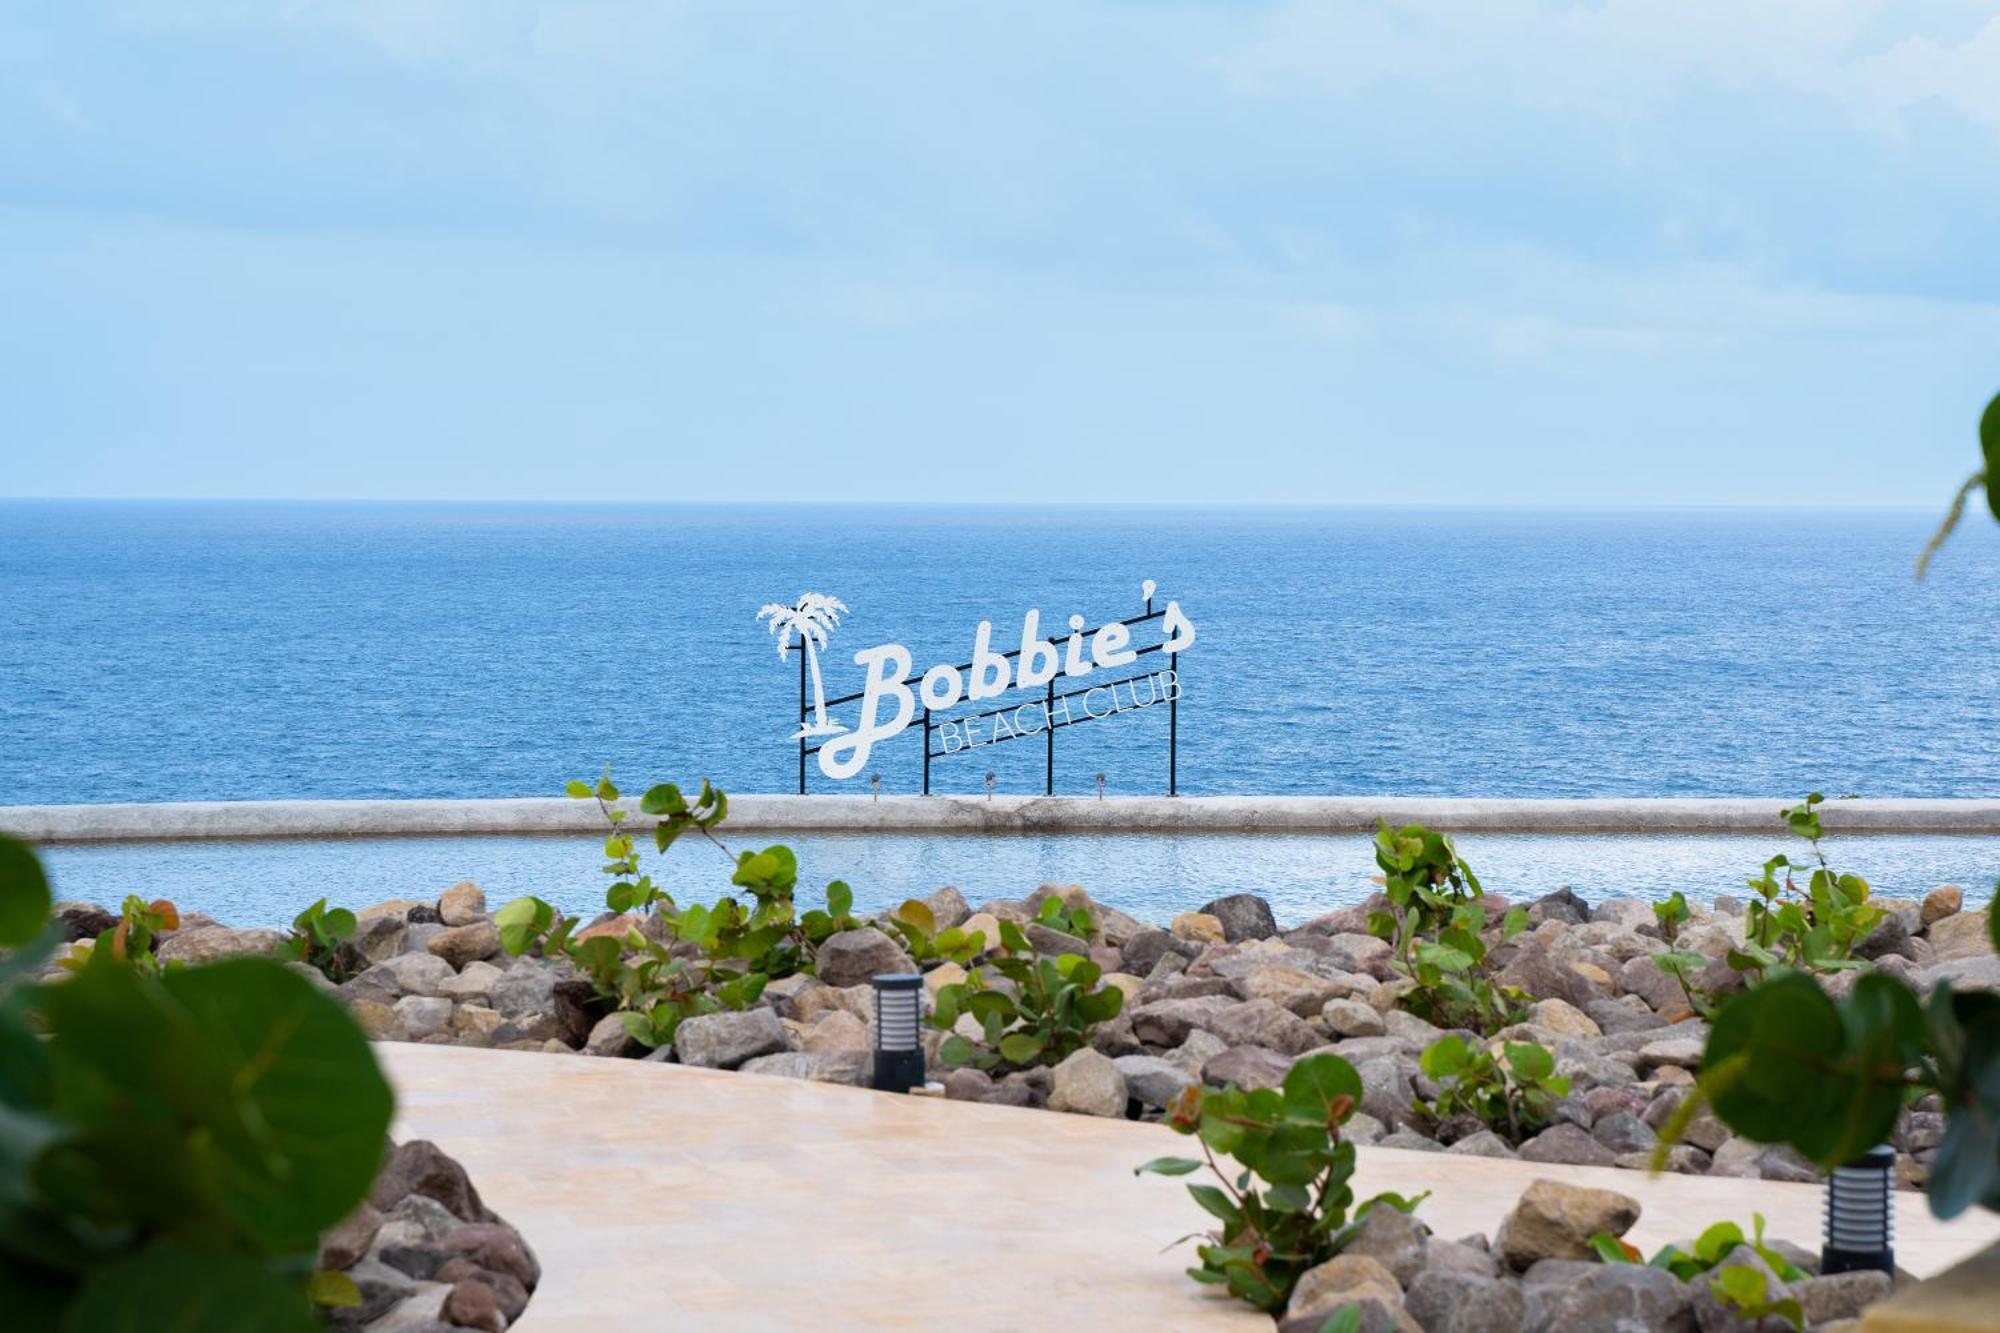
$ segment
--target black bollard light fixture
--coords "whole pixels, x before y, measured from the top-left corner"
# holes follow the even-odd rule
[[[1881,1146],[1834,1170],[1826,1180],[1821,1273],[1827,1275],[1853,1271],[1877,1270],[1894,1275],[1893,1228],[1893,1175],[1895,1155],[1891,1147]]]
[[[880,974],[872,977],[876,1014],[873,1088],[905,1094],[924,1085],[926,1072],[920,1032],[920,1002],[922,979],[918,974]]]

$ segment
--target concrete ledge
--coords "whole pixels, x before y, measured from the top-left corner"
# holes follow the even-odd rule
[[[1534,800],[1384,797],[972,797],[732,796],[730,828],[768,833],[962,833],[1139,832],[1147,833],[1354,832],[1372,830],[1378,817],[1395,824],[1418,822],[1452,832],[1596,833],[1779,833],[1778,812],[1796,798]],[[558,833],[602,830],[602,818],[594,804],[561,798],[470,800],[267,801],[0,807],[0,832],[39,843],[220,838],[310,838]],[[1844,833],[2000,834],[2000,800],[1869,799],[1829,802],[1822,808],[1827,827]]]

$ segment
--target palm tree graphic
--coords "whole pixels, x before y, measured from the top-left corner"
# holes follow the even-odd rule
[[[827,717],[818,654],[848,609],[840,600],[818,593],[802,593],[795,604],[769,603],[756,614],[759,621],[768,621],[770,632],[778,636],[777,651],[782,660],[787,660],[794,636],[803,647],[810,674],[814,700],[814,718],[801,726],[792,739],[830,735],[846,731],[844,725]]]

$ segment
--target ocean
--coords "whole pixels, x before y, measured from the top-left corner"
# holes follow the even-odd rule
[[[849,607],[821,663],[829,696],[860,688],[854,651],[889,640],[909,646],[917,666],[966,660],[982,618],[1008,648],[1031,607],[1052,637],[1073,612],[1093,622],[1138,613],[1145,579],[1194,620],[1198,642],[1179,659],[1178,784],[1183,794],[1742,795],[1994,796],[2000,792],[2000,539],[1975,513],[1924,585],[1910,571],[1936,515],[1909,511],[1549,511],[574,505],[0,501],[0,804],[298,797],[458,797],[550,794],[609,765],[627,787],[708,777],[731,791],[786,792],[796,785],[797,660],[780,662],[756,610],[816,590]],[[1166,789],[1168,710],[1157,706],[1063,730],[1055,751],[1058,792],[1157,792]],[[1044,782],[1044,742],[1030,738],[935,759],[932,790],[1036,792]],[[918,789],[923,751],[915,728],[875,749],[866,768],[888,793]],[[1966,859],[1964,844],[1932,840],[1908,869],[1912,882]]]

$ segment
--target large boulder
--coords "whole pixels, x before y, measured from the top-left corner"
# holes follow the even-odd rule
[[[1223,996],[1209,995],[1192,998],[1163,1000],[1139,1006],[1130,1011],[1134,1033],[1139,1040],[1153,1047],[1175,1047],[1181,1045],[1195,1028],[1209,1029],[1218,1014],[1235,1006],[1235,1002]]]
[[[1050,1110],[1109,1117],[1121,1117],[1125,1114],[1128,1098],[1127,1082],[1112,1059],[1089,1047],[1073,1053],[1053,1068],[1053,1084],[1048,1104]]]
[[[1122,970],[1144,977],[1151,973],[1162,957],[1170,953],[1185,956],[1193,952],[1191,948],[1168,931],[1155,927],[1146,927],[1136,932],[1126,941],[1121,952]]]
[[[389,958],[369,969],[343,986],[343,992],[381,992],[392,998],[408,995],[434,996],[440,994],[442,985],[456,973],[449,962],[428,953],[404,953]]]
[[[420,1195],[437,1202],[463,1223],[481,1223],[495,1221],[494,1215],[486,1208],[462,1166],[428,1140],[409,1140],[397,1146],[377,1177],[370,1191],[370,1203],[379,1210],[390,1210],[409,1195]]]
[[[476,883],[468,880],[454,884],[439,897],[438,910],[441,922],[448,927],[466,926],[486,916],[487,907],[485,894]]]
[[[951,886],[944,886],[922,900],[931,913],[936,927],[940,931],[961,926],[971,915],[970,907],[958,889]]]
[[[479,919],[469,924],[446,927],[430,938],[427,948],[429,953],[443,959],[455,969],[462,969],[472,962],[488,960],[500,955],[502,951],[498,927],[491,920]]]
[[[1920,906],[1920,922],[1926,929],[1944,918],[1957,914],[1961,910],[1963,902],[1963,891],[1958,886],[1946,885],[1932,891],[1925,896]]]
[[[816,972],[822,982],[834,988],[868,984],[875,975],[915,972],[916,968],[911,958],[898,942],[872,926],[836,933],[821,944],[816,955]]]
[[[1429,1238],[1429,1228],[1416,1216],[1385,1203],[1369,1208],[1356,1232],[1342,1252],[1367,1256],[1380,1262],[1400,1285],[1407,1286],[1424,1266]]]
[[[1595,1256],[1589,1238],[1600,1231],[1620,1237],[1638,1220],[1641,1206],[1633,1198],[1613,1191],[1572,1185],[1546,1178],[1534,1181],[1501,1223],[1495,1239],[1494,1251],[1508,1267],[1519,1272],[1544,1259],[1587,1259]]]
[[[1993,946],[1987,935],[1989,909],[1984,908],[1946,916],[1932,923],[1926,933],[1932,949],[1931,962],[1936,963],[1993,953]]]
[[[200,925],[178,931],[158,946],[156,952],[160,961],[199,964],[241,955],[268,955],[274,953],[285,937],[276,930],[261,928],[238,930],[218,925]]]
[[[1342,985],[1296,966],[1282,963],[1272,963],[1252,967],[1235,979],[1238,989],[1247,999],[1266,999],[1304,1018],[1316,1017],[1330,1001],[1347,992]]]
[[[1258,1046],[1287,1055],[1300,1055],[1323,1044],[1320,1035],[1311,1025],[1294,1013],[1267,999],[1257,999],[1219,1009],[1202,1025],[1232,1045]]]
[[[1638,1264],[1592,1264],[1560,1284],[1542,1284],[1542,1300],[1538,1303],[1548,1310],[1546,1328],[1596,1333],[1694,1333],[1695,1322],[1686,1285],[1666,1270]]]
[[[1216,899],[1198,909],[1200,913],[1214,917],[1221,925],[1225,940],[1231,943],[1269,938],[1277,934],[1277,927],[1272,909],[1266,900],[1253,894],[1240,893]]]
[[[674,1047],[682,1063],[707,1068],[735,1069],[752,1058],[791,1050],[791,1040],[781,1020],[771,1008],[757,1008],[744,1011],[709,1014],[686,1019],[677,1027]]]
[[[1402,1299],[1401,1288],[1389,1270],[1372,1258],[1362,1255],[1340,1254],[1302,1274],[1294,1286],[1285,1314],[1286,1323],[1309,1316],[1323,1321],[1344,1305],[1373,1299],[1400,1310]]]

